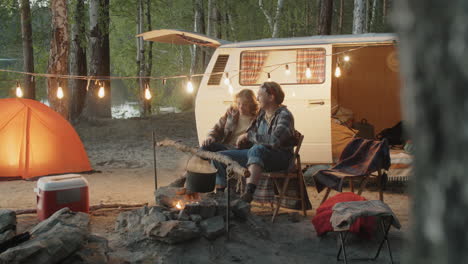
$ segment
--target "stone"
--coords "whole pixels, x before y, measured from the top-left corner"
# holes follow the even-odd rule
[[[16,214],[14,211],[5,209],[0,209],[0,243],[13,237],[16,233]]]
[[[63,226],[67,226],[76,227],[83,230],[88,230],[89,222],[89,215],[85,213],[79,212],[72,212],[68,207],[61,209],[48,218],[44,220],[37,225],[33,228],[32,228],[30,232],[32,236],[37,236],[48,231],[58,224],[62,224]]]
[[[162,210],[150,209],[150,210],[147,215],[143,216],[141,220],[141,224],[145,226],[149,225],[149,224],[161,222],[168,220],[168,219]]]
[[[162,187],[159,187],[155,192],[155,199],[156,205],[164,206],[170,208],[174,207],[177,202],[177,201],[184,200],[184,199],[183,195],[179,195],[178,196],[177,191],[181,188],[166,186]]]
[[[190,220],[196,223],[198,223],[202,221],[203,219],[200,215],[196,214],[192,214],[191,216],[190,214]]]
[[[200,227],[202,231],[202,235],[208,239],[213,240],[220,236],[224,234],[225,232],[224,218],[221,216],[214,216],[216,217],[209,218],[204,220],[200,222]]]
[[[194,214],[198,214],[200,213],[200,209],[201,205],[197,202],[195,203],[189,203],[185,205],[184,210],[186,214],[190,215]]]
[[[191,240],[200,237],[201,234],[199,229],[195,223],[191,221],[185,221],[171,220],[163,222],[157,223],[152,225],[146,229],[146,234],[151,238],[170,244],[175,244]]]
[[[130,230],[135,231],[135,229],[142,229],[141,224],[142,220],[144,217],[149,215],[149,210],[147,206],[144,206],[144,207],[137,209],[120,213],[118,217],[117,218],[116,223],[115,230],[121,232],[129,231]],[[155,211],[154,209],[152,212]]]
[[[238,199],[231,202],[231,209],[234,215],[239,218],[242,219],[247,219],[247,218],[250,214],[251,205],[243,200],[242,199]]]
[[[199,215],[204,219],[210,218],[216,215],[217,209],[217,205],[215,201],[213,200],[203,200],[199,202],[200,206],[200,208]]]
[[[15,230],[16,228],[16,214],[14,211],[6,209],[0,209],[0,233],[3,233],[4,231],[11,230]]]
[[[227,205],[226,203],[222,203],[218,202],[217,204],[216,213],[217,217],[218,215],[221,216],[225,216],[227,212]]]
[[[184,210],[181,210],[178,215],[177,221],[178,220],[185,221],[189,221],[190,219],[189,215],[184,212]]]
[[[84,243],[88,231],[80,225],[71,225],[57,220],[54,225],[48,224],[36,229],[35,236],[34,238],[27,241],[0,254],[0,263],[34,263],[38,264],[59,263],[69,257],[76,251],[81,248]]]
[[[11,229],[7,230],[2,233],[0,233],[0,243],[5,242],[5,241],[10,239],[14,237],[16,235],[16,231],[14,230]]]
[[[110,250],[107,239],[94,235],[89,235],[86,239],[86,245],[62,262],[62,264],[84,264],[88,263],[97,264],[101,264],[109,263],[109,258],[108,254]]]

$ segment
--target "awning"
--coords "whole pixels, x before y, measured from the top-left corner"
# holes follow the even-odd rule
[[[230,43],[227,41],[221,40],[197,33],[180,30],[172,29],[162,29],[146,32],[138,35],[135,37],[143,37],[144,40],[157,42],[164,43],[183,45],[196,45],[212,47],[219,47],[220,45]]]

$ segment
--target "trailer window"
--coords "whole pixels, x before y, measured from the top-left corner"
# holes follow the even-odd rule
[[[208,81],[208,85],[219,85],[224,71],[228,60],[229,59],[229,55],[219,55],[216,61],[212,71],[210,77]]]
[[[305,49],[294,49],[247,51],[241,53],[240,63],[239,84],[246,86],[258,85],[269,80],[277,82],[281,84],[319,84],[325,82],[325,71],[326,53],[324,48],[309,48]]]

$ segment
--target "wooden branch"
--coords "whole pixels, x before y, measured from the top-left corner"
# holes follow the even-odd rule
[[[190,153],[204,159],[215,160],[224,164],[227,166],[231,166],[234,172],[239,175],[246,177],[249,177],[250,175],[249,171],[245,168],[239,165],[238,163],[227,156],[215,152],[205,151],[191,147],[185,145],[169,139],[165,139],[165,140],[158,142],[156,146],[169,147],[173,147],[181,151],[185,152]]]
[[[144,203],[142,204],[102,204],[90,206],[89,211],[95,211],[100,209],[123,208],[130,208],[147,206],[148,204],[149,203]],[[15,211],[16,215],[30,214],[34,214],[38,212],[37,211],[36,209],[21,209]]]

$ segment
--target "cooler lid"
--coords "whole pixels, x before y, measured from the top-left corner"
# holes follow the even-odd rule
[[[78,188],[87,187],[88,183],[85,178],[78,174],[70,174],[66,175],[61,175],[55,176],[43,177],[38,180],[37,186],[39,190],[46,191],[50,191],[70,189],[74,189]]]

